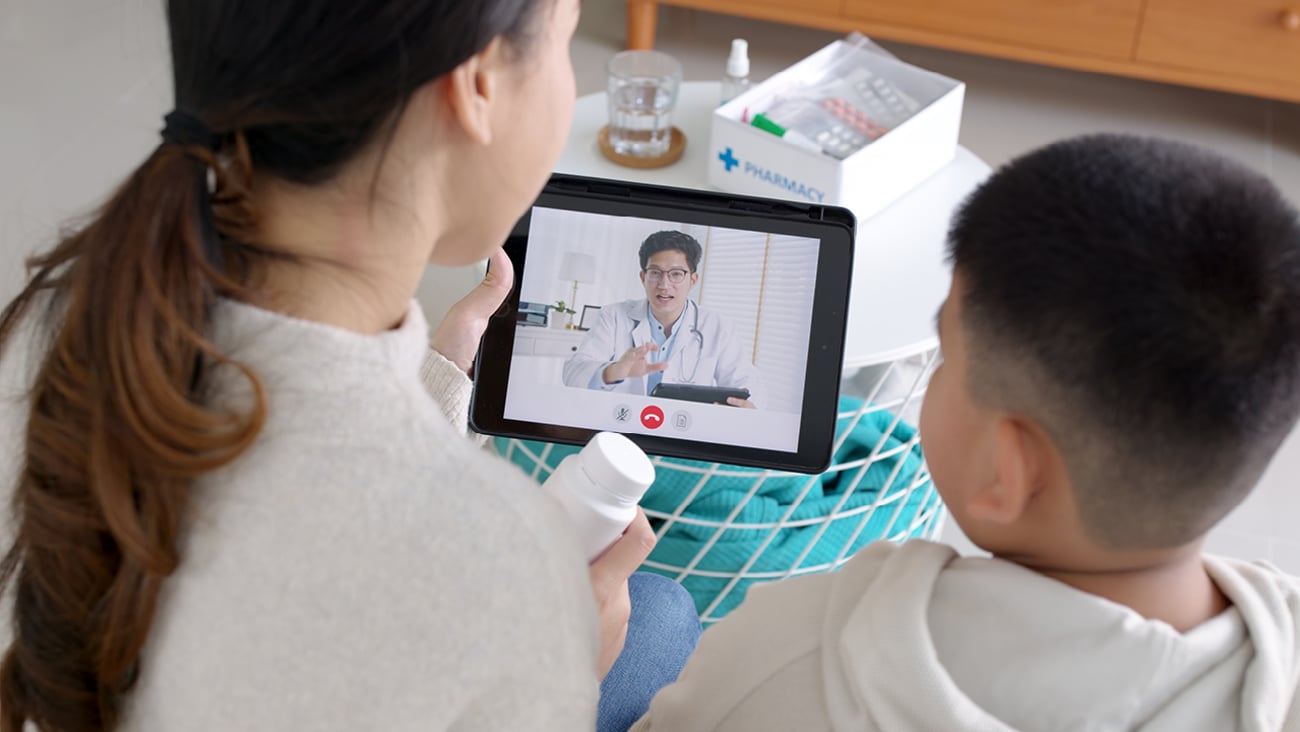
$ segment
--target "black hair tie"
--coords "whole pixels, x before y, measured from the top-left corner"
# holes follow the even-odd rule
[[[220,238],[213,219],[212,196],[217,185],[215,171],[209,167],[197,178],[198,192],[198,204],[197,219],[204,258],[218,271],[223,271],[223,257]],[[165,144],[177,145],[183,147],[201,147],[215,153],[220,149],[222,138],[213,132],[201,119],[185,111],[175,110],[164,116],[164,126],[160,133]],[[201,374],[201,369],[197,366],[194,377],[196,383]]]
[[[165,144],[173,144],[183,146],[199,146],[214,151],[220,149],[221,137],[214,133],[202,120],[191,114],[180,110],[176,110],[171,112],[164,117],[164,126],[160,133]]]

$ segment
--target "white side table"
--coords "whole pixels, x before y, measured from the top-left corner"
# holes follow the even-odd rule
[[[734,607],[752,583],[836,569],[868,540],[939,536],[944,512],[917,451],[919,436],[913,426],[938,351],[932,318],[947,292],[950,275],[944,251],[950,219],[962,200],[991,173],[988,166],[962,147],[951,164],[881,213],[858,223],[842,393],[864,399],[859,406],[838,415],[836,461],[824,475],[809,477],[657,458],[656,496],[642,502],[661,539],[645,567],[673,576],[692,593],[704,623],[718,620]],[[710,118],[721,90],[717,82],[683,83],[674,122],[689,138],[683,159],[661,170],[628,169],[610,162],[598,150],[596,138],[608,115],[604,93],[579,98],[569,141],[556,170],[567,173],[689,188],[703,188],[709,157],[720,153],[709,147]],[[504,440],[503,454],[542,481],[568,449]],[[664,505],[663,496],[678,496]]]

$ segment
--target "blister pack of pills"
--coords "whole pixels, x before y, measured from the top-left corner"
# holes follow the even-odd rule
[[[871,69],[872,61],[882,56],[892,59],[891,55],[862,35],[855,33],[846,38],[840,55],[814,78],[774,96],[770,104],[761,114],[795,136],[815,142],[824,154],[843,160],[875,141],[919,111],[922,105],[891,81]]]

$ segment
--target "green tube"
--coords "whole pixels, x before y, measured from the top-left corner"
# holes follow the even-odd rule
[[[758,128],[771,133],[779,137],[784,137],[786,133],[786,129],[773,121],[764,114],[760,113],[753,117],[751,124]]]

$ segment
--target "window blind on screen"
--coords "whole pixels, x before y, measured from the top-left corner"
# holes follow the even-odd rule
[[[797,413],[801,409],[817,259],[818,243],[806,238],[711,228],[705,235],[700,287],[697,297],[700,305],[720,314],[732,323],[737,339],[749,353],[763,376],[765,391],[762,407]]]

